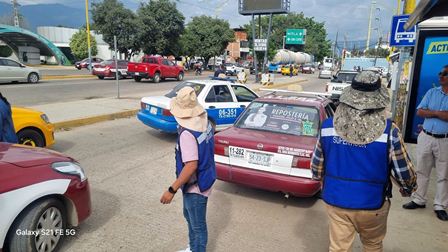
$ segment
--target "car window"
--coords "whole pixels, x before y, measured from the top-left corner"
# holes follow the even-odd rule
[[[6,65],[12,67],[20,67],[20,64],[14,61],[5,59],[4,61],[6,61]]]
[[[0,60],[0,66],[6,66],[7,65],[5,60],[1,59]]]
[[[195,91],[197,96],[201,93],[205,86],[206,85],[202,84],[191,82],[184,82],[179,84],[175,87],[168,93],[165,96],[169,98],[172,98],[176,96],[178,91],[184,87],[188,86],[192,87]]]
[[[237,127],[279,133],[289,134],[299,136],[308,136],[317,137],[320,120],[319,117],[319,113],[317,109],[313,107],[302,106],[286,104],[274,103],[252,102],[234,125]]]
[[[331,107],[329,103],[326,107],[325,105],[325,109],[327,117],[327,118],[330,117],[332,117],[334,115],[334,111],[332,107]]]
[[[340,81],[350,83],[352,82],[357,73],[339,73],[337,76],[337,80]]]
[[[205,101],[208,102],[233,102],[233,99],[229,89],[228,86],[224,85],[217,85],[210,89]]]
[[[168,60],[168,65],[171,66],[175,66],[176,64],[172,61]]]
[[[257,95],[256,95],[251,91],[247,88],[243,86],[233,85],[232,86],[232,87],[238,102],[250,102],[257,98]]]
[[[167,59],[163,59],[162,64],[168,66],[170,66],[169,61]]]

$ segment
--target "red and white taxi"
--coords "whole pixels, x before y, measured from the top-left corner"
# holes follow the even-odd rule
[[[280,92],[275,92],[254,100],[232,127],[220,132],[215,135],[215,159],[218,179],[225,181],[301,197],[311,197],[320,191],[320,182],[311,180],[310,160],[318,137],[321,122],[325,119],[334,115],[335,105],[327,98],[313,94]]]
[[[76,235],[76,230],[68,227],[77,226],[91,214],[91,206],[89,184],[83,170],[77,162],[73,159],[51,150],[4,143],[0,143],[0,251],[55,251],[65,236],[71,236]]]

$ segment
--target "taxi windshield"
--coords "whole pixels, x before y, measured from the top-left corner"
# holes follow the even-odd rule
[[[318,110],[313,107],[301,106],[288,104],[272,103],[252,102],[235,124],[235,126],[239,128],[252,129],[271,132],[287,134],[299,136],[305,136],[318,137],[319,117]]]
[[[192,87],[195,91],[197,96],[199,96],[200,93],[203,89],[205,85],[203,84],[196,83],[192,82],[184,82],[179,84],[175,87],[168,93],[165,96],[169,98],[172,98],[176,96],[178,91],[184,87],[188,86]]]

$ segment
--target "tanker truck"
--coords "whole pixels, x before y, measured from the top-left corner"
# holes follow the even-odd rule
[[[294,52],[289,50],[283,49],[279,49],[281,50],[278,50],[273,59],[269,67],[269,70],[275,72],[277,67],[277,70],[280,65],[298,64],[302,64],[311,63],[314,61],[314,56],[311,55],[303,52]]]

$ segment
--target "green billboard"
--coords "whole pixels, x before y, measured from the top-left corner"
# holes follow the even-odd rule
[[[287,29],[286,34],[285,43],[287,44],[304,45],[305,43],[306,29]]]

